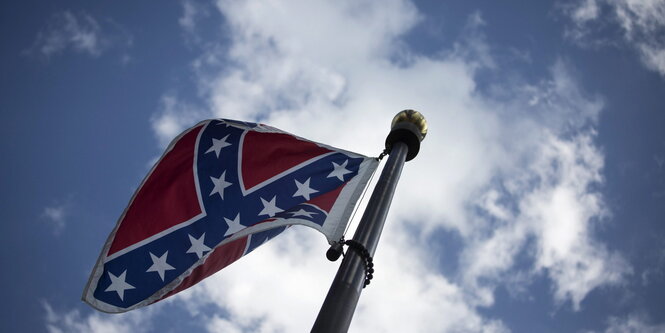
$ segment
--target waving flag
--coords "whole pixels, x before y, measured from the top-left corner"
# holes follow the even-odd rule
[[[138,189],[105,244],[83,294],[83,300],[95,308],[105,312],[123,312],[153,303],[187,288],[225,267],[294,224],[306,225],[322,232],[331,243],[339,239],[343,233],[353,208],[377,163],[374,159],[303,139],[266,125],[221,119],[204,121],[184,132],[172,142]]]

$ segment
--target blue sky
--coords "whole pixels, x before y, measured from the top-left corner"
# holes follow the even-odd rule
[[[216,117],[263,122],[307,138],[372,156],[380,154],[392,115],[405,108],[416,108],[428,118],[430,131],[417,158],[406,165],[375,260],[377,271],[372,285],[364,291],[350,331],[359,332],[665,332],[663,306],[665,266],[665,93],[665,1],[414,1],[183,1],[154,4],[70,1],[52,2],[23,1],[1,4],[0,105],[5,125],[0,145],[3,161],[1,225],[4,303],[0,323],[1,331],[68,332],[179,332],[292,332],[309,330],[338,266],[325,260],[326,240],[311,230],[297,226],[201,284],[163,302],[119,316],[95,312],[80,301],[81,292],[106,237],[145,174],[174,135],[200,120]]]

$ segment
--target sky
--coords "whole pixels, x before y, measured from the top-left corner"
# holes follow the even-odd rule
[[[417,109],[428,119],[429,131],[417,158],[406,164],[374,259],[376,271],[372,284],[362,292],[350,332],[665,332],[665,204],[665,0],[481,1],[255,1],[193,1],[142,2],[38,1],[2,2],[0,13],[0,109],[5,125],[1,135],[2,174],[0,224],[3,296],[0,331],[11,332],[298,332],[310,330],[339,264],[326,261],[326,239],[308,227],[295,227],[196,286],[162,302],[120,315],[101,314],[80,301],[81,293],[106,238],[134,191],[173,137],[204,118],[224,118],[265,123],[306,138],[370,156],[380,155],[393,116],[402,109]]]

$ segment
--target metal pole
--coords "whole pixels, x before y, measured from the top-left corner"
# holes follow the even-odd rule
[[[421,115],[413,110],[406,110],[398,114],[393,121],[393,129],[385,142],[390,154],[354,235],[353,240],[365,246],[370,256],[374,255],[397,184],[405,161],[414,158],[418,151],[420,142],[426,134],[426,125]],[[313,326],[312,332],[321,333],[330,333],[347,332],[349,327],[365,281],[365,261],[356,251],[347,251]],[[397,119],[406,112],[409,117],[419,116],[418,120],[422,119],[421,123],[413,127],[413,119]]]

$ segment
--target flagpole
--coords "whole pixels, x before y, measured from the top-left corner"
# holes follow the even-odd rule
[[[373,272],[372,265],[368,265],[368,259],[374,256],[385,221],[404,163],[414,158],[419,151],[420,143],[424,138],[427,132],[427,125],[425,119],[419,112],[411,110],[404,110],[397,114],[392,121],[391,131],[386,140],[386,149],[389,153],[389,157],[383,169],[353,238],[353,242],[347,251],[329,290],[311,332],[320,333],[329,333],[347,332],[362,290]],[[341,245],[337,244],[332,246],[328,253],[329,259],[334,260],[341,254],[342,249]]]

